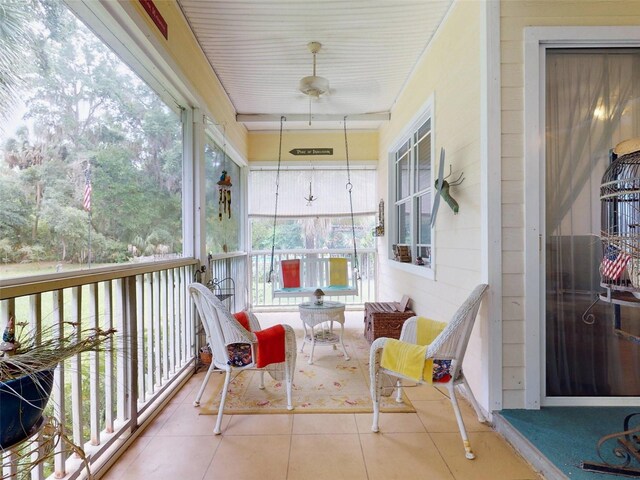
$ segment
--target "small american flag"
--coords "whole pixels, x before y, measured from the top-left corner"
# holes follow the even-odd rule
[[[601,271],[602,275],[613,280],[618,280],[622,274],[631,257],[631,256],[624,252],[613,246],[609,245],[605,251],[601,265]]]
[[[85,186],[83,200],[83,206],[84,210],[90,212],[91,210],[91,194],[92,190],[90,176],[90,172],[88,168],[85,172]]]

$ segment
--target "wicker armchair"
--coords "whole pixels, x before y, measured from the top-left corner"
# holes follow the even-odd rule
[[[285,362],[272,364],[264,368],[258,369],[255,362],[256,356],[254,346],[257,341],[256,335],[252,332],[261,330],[258,320],[252,313],[248,312],[249,324],[252,331],[246,330],[234,317],[211,291],[203,285],[198,283],[193,283],[188,287],[203,325],[207,340],[213,352],[213,359],[195,399],[194,406],[199,406],[201,397],[212,372],[217,368],[225,372],[225,377],[216,424],[214,430],[215,434],[221,434],[221,425],[225,402],[232,371],[251,369],[261,370],[260,388],[264,388],[263,374],[265,370],[276,380],[284,380],[286,385],[287,403],[287,409],[292,411],[292,386],[296,360],[296,340],[294,331],[290,325],[283,325],[285,332]],[[250,362],[245,365],[239,366],[230,361],[228,345],[241,344],[249,345],[251,353]]]
[[[452,404],[466,453],[466,458],[471,459],[475,458],[471,448],[456,397],[454,387],[461,384],[465,387],[467,394],[480,422],[486,422],[485,418],[462,371],[462,364],[469,339],[481,301],[482,297],[488,286],[482,283],[475,288],[444,329],[427,348],[425,359],[432,359],[439,361],[449,361],[447,380],[441,381],[438,385],[446,386],[450,393],[449,397]],[[372,431],[379,432],[379,401],[384,389],[398,388],[398,398],[400,398],[401,378],[407,378],[396,372],[382,368],[380,364],[382,350],[388,339],[382,336],[374,341],[370,350],[370,363],[371,393],[374,409]],[[399,340],[410,343],[416,343],[416,331],[417,317],[413,317],[405,321]]]

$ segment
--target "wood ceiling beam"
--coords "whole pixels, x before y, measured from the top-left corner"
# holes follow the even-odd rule
[[[236,121],[243,123],[262,122],[279,122],[282,116],[286,117],[286,121],[295,122],[302,122],[311,120],[313,122],[334,121],[342,121],[345,115],[339,114],[313,114],[311,115],[305,114],[236,114]],[[389,121],[391,117],[390,112],[379,112],[377,113],[354,114],[346,116],[348,121]]]

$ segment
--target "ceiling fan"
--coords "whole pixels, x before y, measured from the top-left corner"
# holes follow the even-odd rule
[[[312,98],[318,99],[321,96],[329,93],[329,83],[328,79],[316,75],[316,55],[320,50],[322,46],[320,42],[313,41],[308,43],[308,47],[313,56],[313,71],[312,75],[303,77],[299,83],[299,90],[304,94]]]

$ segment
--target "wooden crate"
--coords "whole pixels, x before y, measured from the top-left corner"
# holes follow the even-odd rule
[[[408,309],[403,312],[396,311],[396,302],[365,302],[364,329],[364,335],[370,344],[375,338],[384,337],[399,339],[401,330],[405,320],[416,315],[413,311]]]

